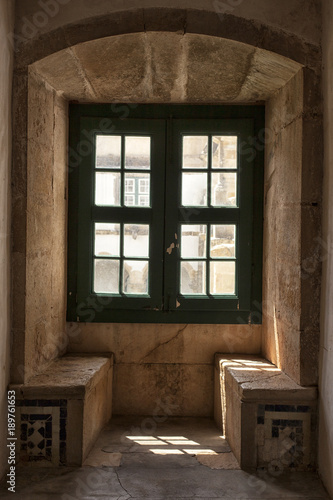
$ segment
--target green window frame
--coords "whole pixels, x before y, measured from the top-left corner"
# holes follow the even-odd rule
[[[264,116],[264,106],[142,105],[90,105],[70,104],[68,256],[68,293],[67,316],[68,321],[174,323],[261,323],[262,235]],[[151,161],[142,165],[130,164],[131,146],[139,137]],[[96,158],[99,141],[114,141],[117,152],[110,161],[99,164]],[[237,144],[232,161],[217,160],[223,140],[228,144]],[[96,253],[97,239],[105,233],[112,237],[113,251]],[[225,182],[234,192],[227,202],[221,201]],[[145,249],[131,254],[129,243],[139,246],[134,241],[138,236]],[[130,289],[134,269],[141,280]],[[196,200],[195,184],[206,194]],[[192,152],[195,145],[205,144],[196,157]],[[112,276],[105,286],[95,284],[104,282],[104,276]],[[101,191],[110,201],[103,201]]]

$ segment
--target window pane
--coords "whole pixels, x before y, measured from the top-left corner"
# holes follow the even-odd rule
[[[214,258],[235,257],[235,225],[211,225],[210,253],[210,256]]]
[[[206,257],[206,239],[207,225],[181,225],[181,258],[191,258]]]
[[[96,173],[95,194],[95,204],[101,206],[120,206],[120,187],[121,179],[119,173],[111,173],[100,172]]]
[[[125,168],[130,169],[150,169],[150,137],[139,137],[127,136],[125,139]]]
[[[180,292],[185,295],[190,294],[206,294],[206,263],[201,261],[182,261],[181,264],[181,283]]]
[[[212,162],[212,168],[224,168],[237,169],[237,136],[212,136],[212,151],[213,155]]]
[[[125,176],[124,191],[124,202],[125,206],[150,206],[150,173],[126,173]]]
[[[97,293],[119,293],[119,260],[103,259],[95,259],[94,264],[94,291]]]
[[[96,168],[121,168],[121,136],[97,135],[96,138]]]
[[[207,206],[207,173],[183,173],[182,178],[182,206]]]
[[[124,257],[149,257],[149,225],[125,224],[124,227]]]
[[[120,224],[104,223],[95,223],[95,256],[120,256]]]
[[[123,279],[123,292],[127,294],[148,294],[148,281],[149,261],[138,261],[124,260]]]
[[[213,173],[211,180],[211,194],[212,206],[237,206],[237,174],[229,173]]]
[[[235,294],[235,273],[236,267],[234,262],[226,261],[228,262],[218,261],[210,261],[210,294]]]
[[[183,136],[183,159],[182,168],[207,168],[208,164],[208,136]]]

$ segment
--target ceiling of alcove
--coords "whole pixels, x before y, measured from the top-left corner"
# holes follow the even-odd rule
[[[300,69],[301,65],[285,57],[235,41],[205,35],[150,32],[120,35],[89,41],[51,55],[33,64],[32,68],[67,99],[85,102],[188,102],[235,103],[263,101],[267,99],[286,83]]]

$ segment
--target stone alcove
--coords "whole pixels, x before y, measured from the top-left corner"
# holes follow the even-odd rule
[[[241,30],[231,15],[227,26],[206,21],[204,33],[193,16],[185,34],[182,18],[171,28],[167,18],[155,22],[152,10],[150,26],[131,27],[130,16],[116,29],[107,20],[69,28],[63,40],[58,32],[22,48],[17,56],[15,79],[14,114],[15,125],[13,183],[13,262],[14,268],[13,297],[13,320],[14,336],[12,381],[26,381],[52,359],[67,350],[84,351],[113,351],[115,356],[114,413],[152,414],[156,407],[156,399],[167,400],[176,414],[211,416],[213,409],[213,357],[215,352],[262,353],[299,383],[305,385],[316,384],[318,337],[321,170],[321,117],[315,49],[309,45],[301,46],[295,38],[293,47],[267,28],[259,44],[258,33]],[[66,324],[66,260],[67,104],[69,100],[85,102],[136,103],[221,103],[250,104],[266,101],[266,136],[263,325],[187,325]],[[121,110],[130,113],[130,106]]]

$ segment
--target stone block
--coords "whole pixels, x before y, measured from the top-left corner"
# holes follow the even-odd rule
[[[302,124],[302,203],[314,206],[320,205],[322,198],[323,166],[323,124],[321,116],[314,119],[312,118],[304,118]]]
[[[278,91],[283,92],[280,89],[288,86],[288,80],[293,80],[293,76],[301,69],[301,65],[291,60],[276,54],[263,50],[256,50],[253,55],[248,73],[244,81],[240,92],[236,101],[250,101],[267,100]],[[294,105],[296,108],[297,102],[296,97]],[[286,94],[289,94],[288,89]]]
[[[222,43],[218,38],[210,37],[198,37],[188,33],[187,38],[187,99],[191,102],[205,102],[208,95],[210,102],[224,102],[236,99],[240,92],[245,78],[246,78],[253,54],[255,49],[238,43],[230,41]],[[203,78],[198,78],[198,74],[206,76]],[[215,84],[219,81],[219,85]]]
[[[151,58],[149,71],[151,80],[152,91],[150,96],[151,102],[184,102],[186,98],[187,67],[186,69],[187,60],[186,43],[183,34],[157,33],[147,33],[147,46]]]
[[[94,94],[86,80],[83,68],[81,67],[80,62],[75,56],[75,52],[69,48],[64,50],[50,55],[47,58],[39,60],[32,66],[36,72],[52,84],[55,89],[60,91],[65,88],[63,96],[69,100],[75,100],[88,101],[94,98]]]
[[[266,107],[266,113],[267,121],[266,126],[268,130],[269,137],[272,137],[280,132],[284,128],[302,115],[303,111],[304,92],[303,87],[303,71],[300,67],[295,75],[272,96],[268,101]]]
[[[54,90],[48,85],[46,81],[42,79],[31,70],[29,73],[28,109],[28,121],[27,125],[28,129],[28,138],[33,140],[41,146],[44,146],[43,150],[44,154],[49,154],[50,146],[53,142],[54,113],[53,109],[54,105]],[[33,163],[30,168],[35,165]]]
[[[31,378],[28,384],[21,385],[11,384],[10,389],[16,392],[16,434],[18,438],[20,461],[31,462],[43,466],[51,463],[55,465],[70,465],[81,466],[101,430],[111,417],[112,405],[113,354],[96,355],[67,355],[54,361],[41,373]]]
[[[133,9],[128,11],[114,12],[111,19],[109,14],[99,17],[97,23],[95,18],[82,21],[77,24],[64,26],[61,32],[70,47],[92,40],[101,39],[111,36],[120,35],[126,33],[139,33],[145,31],[144,17],[144,13],[143,9]]]
[[[95,40],[88,43],[79,45],[72,49],[77,59],[87,78],[86,85],[90,85],[93,93],[97,100],[104,102],[126,102],[127,100],[139,102],[144,101],[151,92],[151,88],[150,77],[147,73],[149,59],[147,62],[147,40],[145,34],[126,34],[118,37],[110,38],[106,44],[105,39]],[[89,82],[94,82],[92,87]]]

